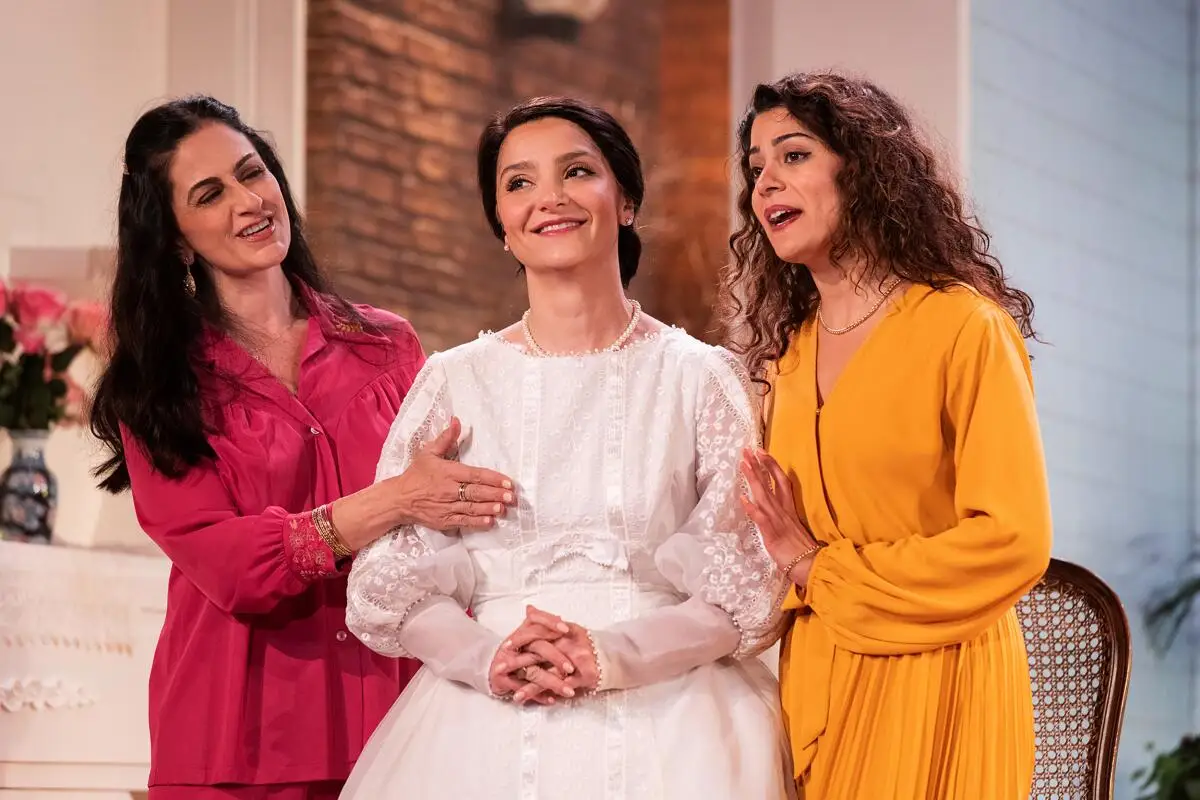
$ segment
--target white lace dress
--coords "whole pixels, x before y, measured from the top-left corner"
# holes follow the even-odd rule
[[[375,732],[341,796],[361,800],[773,800],[792,796],[775,679],[755,656],[779,636],[781,579],[739,503],[738,458],[756,437],[744,372],[728,353],[670,329],[631,343],[619,352],[555,358],[537,358],[492,333],[430,359],[414,383],[383,449],[379,480],[405,470],[417,448],[458,416],[465,428],[460,460],[507,474],[516,481],[519,503],[491,532],[448,536],[418,527],[399,528],[358,554],[349,579],[347,625],[365,644],[384,654],[416,656],[426,664]],[[592,630],[603,670],[601,691],[550,707],[517,705],[490,695],[487,670],[502,639],[521,623],[530,603]]]

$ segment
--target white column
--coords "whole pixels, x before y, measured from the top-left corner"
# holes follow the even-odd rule
[[[205,93],[236,107],[250,125],[267,133],[279,153],[298,203],[303,206],[305,180],[306,4],[301,0],[169,0],[167,88],[168,96]]]

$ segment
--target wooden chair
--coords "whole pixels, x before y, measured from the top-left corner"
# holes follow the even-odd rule
[[[1128,687],[1131,659],[1131,641],[1127,617],[1116,593],[1094,574],[1078,565],[1054,559],[1040,582],[1017,605],[1028,654],[1033,690],[1037,752],[1031,800],[1111,800],[1114,784],[1115,764]]]

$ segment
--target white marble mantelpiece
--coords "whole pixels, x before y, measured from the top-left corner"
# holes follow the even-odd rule
[[[101,800],[125,798],[144,790],[148,773],[147,685],[150,663],[164,615],[169,564],[164,558],[87,549],[0,542],[0,800],[74,797]]]

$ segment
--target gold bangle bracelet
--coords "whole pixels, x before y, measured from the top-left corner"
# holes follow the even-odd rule
[[[328,505],[322,505],[313,509],[311,517],[321,539],[332,551],[337,560],[350,557],[354,554],[346,546],[333,525],[328,512]]]
[[[797,565],[802,561],[813,556],[821,550],[826,544],[818,542],[809,549],[793,558],[782,570],[784,577],[789,581],[794,582],[792,578],[792,572]]]
[[[330,546],[334,551],[336,556],[340,558],[348,558],[353,556],[353,552],[346,545],[342,537],[333,522],[332,517],[331,506],[327,504],[322,507],[322,516],[325,522],[330,537],[333,543],[336,543],[336,547]]]

